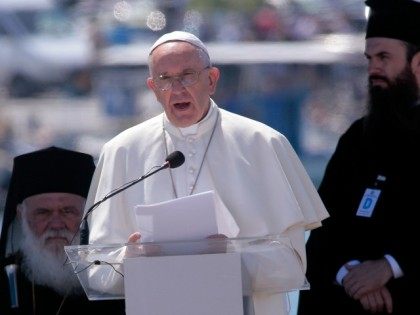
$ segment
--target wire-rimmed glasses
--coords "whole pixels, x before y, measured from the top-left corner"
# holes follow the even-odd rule
[[[191,86],[198,82],[199,75],[205,70],[210,68],[210,66],[206,66],[206,67],[198,71],[192,70],[187,70],[184,72],[178,75],[172,76],[167,76],[169,75],[162,74],[155,78],[153,78],[153,80],[157,88],[162,91],[166,91],[172,88],[172,83],[176,80],[181,83],[183,87],[186,87]]]

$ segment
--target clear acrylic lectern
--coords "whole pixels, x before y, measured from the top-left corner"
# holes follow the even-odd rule
[[[290,244],[289,239],[278,235],[272,235],[263,237],[224,239],[210,239],[190,241],[156,242],[135,244],[93,245],[66,246],[65,250],[89,300],[126,299],[127,314],[136,314],[129,309],[148,314],[195,314],[194,307],[201,307],[200,314],[223,314],[250,314],[245,309],[245,298],[255,292],[281,293],[310,288],[300,259]],[[217,307],[223,308],[225,312],[217,312]]]

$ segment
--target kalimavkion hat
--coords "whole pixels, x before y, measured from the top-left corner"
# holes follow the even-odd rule
[[[182,31],[175,31],[173,32],[164,34],[159,38],[156,41],[152,46],[149,51],[149,56],[154,50],[154,49],[163,44],[163,43],[177,41],[187,42],[195,46],[200,48],[208,55],[209,55],[208,51],[203,42],[197,37],[191,33]]]
[[[401,40],[415,45],[420,46],[420,2],[412,0],[368,0],[364,3],[370,8],[370,13],[368,19],[366,34],[366,38],[377,37],[383,37]]]
[[[7,235],[9,227],[16,215],[16,206],[28,197],[39,194],[53,192],[60,192],[76,194],[86,198],[88,193],[95,166],[92,156],[87,154],[55,147],[50,147],[41,150],[21,155],[14,158],[14,163],[7,196],[4,212],[1,232],[0,249],[0,259],[4,257],[7,243]]]

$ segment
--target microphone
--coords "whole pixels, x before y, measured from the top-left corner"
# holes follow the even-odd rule
[[[179,151],[175,151],[173,152],[167,156],[166,161],[166,163],[168,163],[170,168],[176,168],[182,165],[185,161],[185,157],[183,153]]]
[[[130,182],[124,184],[118,188],[114,190],[109,193],[103,198],[92,205],[86,212],[86,213],[82,219],[81,227],[80,240],[80,244],[84,245],[88,244],[89,229],[87,223],[87,219],[90,213],[98,207],[102,203],[108,199],[121,192],[152,175],[164,169],[169,168],[176,168],[182,165],[185,161],[185,157],[183,153],[179,151],[174,151],[165,158],[165,163],[160,166],[152,172],[148,172],[142,176]]]

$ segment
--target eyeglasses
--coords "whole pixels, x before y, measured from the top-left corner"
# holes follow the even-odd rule
[[[202,69],[199,71],[192,70],[188,70],[181,74],[174,76],[169,76],[162,74],[155,78],[153,80],[158,89],[162,91],[166,91],[172,88],[173,82],[176,80],[181,83],[183,87],[186,87],[191,86],[197,83],[200,74],[205,70],[210,68],[210,66],[206,66],[206,67]]]

